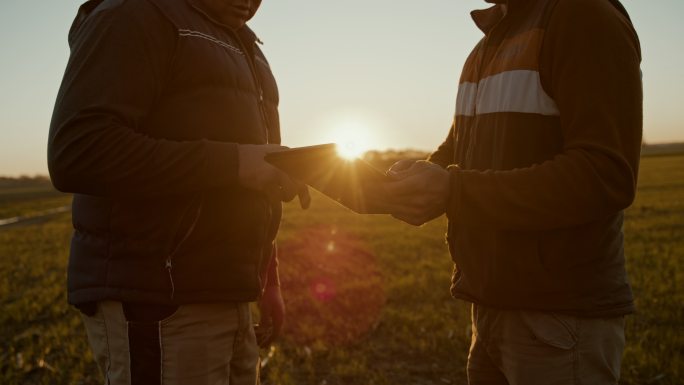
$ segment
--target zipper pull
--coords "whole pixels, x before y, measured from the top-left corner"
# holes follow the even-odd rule
[[[170,297],[173,301],[174,298],[175,292],[175,286],[172,274],[173,264],[172,265],[172,260],[170,258],[165,261],[165,268],[167,269],[170,281],[171,286],[171,290]]]

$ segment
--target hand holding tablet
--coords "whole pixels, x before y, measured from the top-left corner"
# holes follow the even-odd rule
[[[358,213],[373,214],[387,214],[376,202],[381,198],[382,190],[381,185],[393,179],[361,159],[348,160],[338,155],[335,144],[324,144],[313,146],[289,149],[270,153],[265,156],[265,160],[295,179],[307,184],[334,200]]]

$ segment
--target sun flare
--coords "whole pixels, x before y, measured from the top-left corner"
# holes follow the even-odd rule
[[[353,160],[361,157],[365,153],[365,149],[364,149],[355,142],[353,141],[348,141],[346,142],[337,142],[336,147],[337,153],[342,157],[348,160]]]
[[[364,155],[364,153],[370,149],[368,145],[369,128],[365,125],[359,122],[350,121],[339,125],[335,131],[335,141],[338,154],[345,159],[352,160],[359,158]]]

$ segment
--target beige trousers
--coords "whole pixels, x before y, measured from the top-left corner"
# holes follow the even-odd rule
[[[470,385],[589,385],[618,384],[622,355],[625,343],[624,330],[624,317],[608,318],[582,318],[554,313],[498,310],[473,304],[472,313],[472,340],[468,361],[468,381]]]
[[[83,317],[89,340],[95,358],[105,377],[105,385],[258,385],[258,349],[251,320],[251,315],[248,303],[227,303],[182,305],[169,317],[160,321],[144,322],[127,322],[121,302],[105,301],[98,303],[96,315]]]

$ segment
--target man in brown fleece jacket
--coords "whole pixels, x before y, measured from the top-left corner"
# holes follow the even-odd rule
[[[485,36],[465,62],[460,82],[454,122],[444,143],[425,161],[396,163],[388,172],[400,180],[389,185],[387,194],[396,197],[386,207],[396,218],[418,226],[445,213],[449,220],[447,239],[455,268],[452,289],[453,296],[473,303],[473,332],[468,364],[469,384],[617,384],[624,345],[624,316],[634,311],[632,293],[625,273],[622,224],[624,211],[634,200],[639,162],[642,128],[641,56],[638,38],[627,13],[618,0],[488,0],[496,5],[471,14]]]

